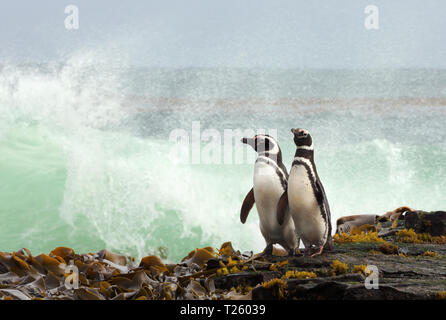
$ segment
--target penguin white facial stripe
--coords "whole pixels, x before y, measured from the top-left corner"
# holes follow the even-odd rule
[[[301,146],[297,146],[296,149],[297,149],[312,150],[310,151],[314,150],[313,145],[312,143],[311,146],[307,146],[303,145]]]
[[[265,137],[271,142],[269,143],[273,143],[274,147],[273,149],[269,151],[269,153],[274,154],[275,154],[279,153],[279,150],[278,143],[269,137]]]
[[[259,136],[255,136],[255,140],[256,139],[260,137],[263,137],[264,139],[269,141],[272,145],[274,145],[273,149],[269,150],[264,150],[266,151],[259,152],[259,154],[263,154],[267,153],[272,154],[278,154],[280,150],[279,149],[278,143],[271,137],[263,135],[257,135]]]

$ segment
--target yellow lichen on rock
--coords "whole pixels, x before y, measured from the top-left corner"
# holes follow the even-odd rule
[[[275,278],[268,281],[264,282],[261,283],[262,287],[266,288],[267,289],[274,287],[280,287],[285,288],[287,287],[287,283],[284,281],[278,278]]]
[[[368,266],[366,265],[354,265],[353,268],[353,273],[360,273],[366,276],[373,274],[373,272],[372,270],[366,271]]]
[[[281,269],[284,265],[288,264],[288,260],[284,260],[286,261],[283,261],[271,264],[269,268],[270,271],[277,271],[280,267]]]
[[[412,229],[403,229],[405,230],[401,230],[396,233],[396,240],[400,242],[410,243],[414,243],[418,242],[418,238],[416,232]]]
[[[235,259],[233,259],[230,255],[226,264],[221,260],[218,261],[220,267],[217,271],[217,275],[225,275],[231,273],[238,273],[244,270],[248,270],[248,266],[242,261]]]
[[[413,229],[403,229],[405,230],[401,230],[396,233],[396,240],[400,242],[409,243],[419,243],[417,244],[424,243],[446,244],[446,236],[433,236],[427,233],[419,233],[421,234],[416,233]]]
[[[351,232],[351,234],[343,233],[336,233],[333,237],[334,242],[340,244],[344,243],[359,242],[383,242],[386,240],[384,240],[378,236],[378,232],[377,231],[373,231],[371,230],[367,232],[363,230],[362,231],[358,228],[353,228]]]
[[[333,276],[342,274],[347,273],[348,269],[348,265],[338,260],[334,260],[331,265],[332,269],[331,273],[332,275]]]
[[[388,242],[384,242],[376,249],[379,251],[385,254],[391,255],[396,254],[394,255],[398,254],[399,250],[398,246],[392,244]]]
[[[217,271],[217,275],[221,276],[229,274],[229,272],[227,268],[225,267],[223,268],[219,268]]]
[[[234,261],[231,257],[229,257],[227,265],[228,268],[230,268],[238,265],[238,261]]]
[[[361,273],[365,275],[366,273],[365,271],[367,267],[366,265],[354,265],[353,268],[353,273]]]
[[[231,287],[230,291],[244,295],[248,294],[252,291],[252,287],[251,286],[247,286],[239,285],[236,287]]]
[[[317,278],[317,277],[316,273],[312,272],[292,270],[288,270],[282,277],[282,279],[292,279],[290,278],[304,279]]]
[[[269,266],[269,270],[272,271],[277,271],[278,269],[277,265],[276,264],[272,264]]]
[[[441,300],[446,300],[446,291],[438,291],[436,295],[436,299]]]
[[[446,244],[446,236],[433,236],[427,233],[421,233],[423,234],[418,234],[418,239],[423,243],[427,243],[442,244]]]
[[[359,227],[353,227],[350,233],[350,234],[354,235],[353,234],[359,235],[363,232],[366,233],[373,232],[377,232],[377,228],[373,225],[368,224],[364,224]]]
[[[427,251],[423,253],[423,256],[433,257],[437,257],[438,255],[438,253],[436,252],[427,250]]]
[[[273,291],[273,295],[277,297],[279,299],[283,299],[284,297],[284,291],[287,287],[287,283],[281,279],[275,278],[263,283],[262,281],[261,286],[266,289],[272,289]]]
[[[229,271],[231,273],[236,273],[240,272],[240,268],[239,270],[237,266],[233,266]]]

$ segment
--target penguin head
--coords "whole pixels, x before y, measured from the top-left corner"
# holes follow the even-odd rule
[[[252,138],[242,138],[241,141],[242,143],[250,145],[256,152],[261,153],[267,152],[270,153],[275,154],[280,152],[280,150],[278,144],[276,140],[270,136],[265,134],[259,134],[261,135],[257,135]]]
[[[291,129],[291,131],[294,135],[294,141],[297,147],[307,147],[311,148],[313,144],[311,135],[310,134],[307,130],[301,128],[297,128],[295,129]]]

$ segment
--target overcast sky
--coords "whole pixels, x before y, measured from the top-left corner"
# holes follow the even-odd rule
[[[125,56],[133,65],[175,67],[198,66],[235,67],[317,68],[384,68],[388,67],[405,68],[415,67],[434,68],[446,68],[446,0],[336,0],[217,0],[135,0],[125,2],[121,0],[43,0],[35,1],[16,0],[0,2],[0,64],[10,61],[29,62],[42,62],[62,60],[68,53],[91,49],[108,51],[112,54]],[[365,7],[372,4],[380,9],[380,30],[368,30],[364,27]],[[64,25],[66,5],[78,5],[80,30],[66,30]]]

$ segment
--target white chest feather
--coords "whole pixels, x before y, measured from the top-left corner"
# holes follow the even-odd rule
[[[254,180],[253,181],[255,200],[256,198],[256,204],[260,210],[259,213],[265,209],[276,209],[277,204],[280,197],[284,191],[281,182],[280,178],[277,174],[275,168],[269,165],[262,162],[259,162],[255,164]]]
[[[282,178],[286,180],[286,177],[279,167],[274,163],[266,163],[262,161],[257,161],[254,168],[253,188],[256,208],[259,216],[259,224],[261,232],[267,244],[278,243],[288,250],[297,247],[299,243],[295,231],[294,223],[289,214],[286,214],[283,224],[279,226],[277,219],[277,204],[284,191],[284,187],[282,184]]]
[[[255,165],[254,179],[253,184],[254,194],[256,207],[259,215],[260,223],[264,228],[278,228],[277,219],[277,205],[280,198],[284,191],[280,178],[277,174],[275,168],[262,162],[257,162]]]
[[[306,169],[303,165],[296,165],[292,167],[288,183],[288,196],[290,208],[299,211],[313,211],[318,205],[314,193],[313,188]]]
[[[288,196],[290,212],[295,224],[296,230],[301,237],[306,246],[312,244],[319,245],[321,240],[326,232],[326,224],[322,217],[320,208],[316,199],[310,179],[305,166],[301,165],[294,165],[291,170],[288,182]]]

